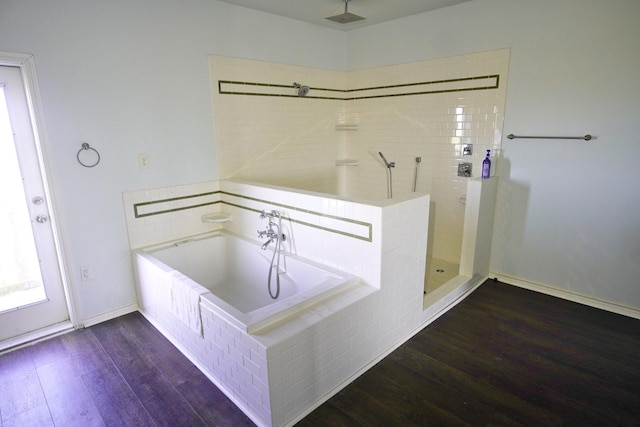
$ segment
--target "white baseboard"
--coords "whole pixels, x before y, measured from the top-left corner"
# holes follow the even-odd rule
[[[22,335],[0,342],[0,354],[5,352],[14,350],[23,346],[28,345],[66,333],[78,328],[88,327],[111,319],[139,310],[136,302],[105,313],[85,319],[80,325],[74,325],[69,321],[62,322],[54,325]]]
[[[128,314],[132,312],[138,311],[138,303],[133,303],[95,316],[84,319],[83,323],[78,326],[83,327],[89,327],[105,321],[113,319],[123,315]]]
[[[490,273],[490,277],[494,277],[498,280],[507,284],[538,292],[589,306],[633,318],[640,319],[640,308],[628,306],[577,293],[547,285],[496,273]]]

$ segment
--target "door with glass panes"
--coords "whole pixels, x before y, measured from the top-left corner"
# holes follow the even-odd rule
[[[0,342],[63,322],[69,319],[54,231],[50,213],[50,202],[45,183],[45,178],[28,96],[20,67],[0,65]]]

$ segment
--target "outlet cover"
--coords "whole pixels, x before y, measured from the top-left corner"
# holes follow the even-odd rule
[[[138,158],[139,168],[142,169],[148,169],[149,167],[149,158],[147,153],[140,153],[138,154]]]
[[[81,281],[88,281],[92,280],[93,277],[92,272],[92,268],[89,266],[84,266],[86,267],[81,267],[80,272],[81,277]]]

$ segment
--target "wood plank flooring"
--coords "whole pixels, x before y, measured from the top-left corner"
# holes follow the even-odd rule
[[[254,426],[252,422],[188,360],[137,312],[86,329],[80,330],[5,354],[0,357],[0,426]]]
[[[640,426],[640,321],[488,280],[470,296],[302,420],[297,426],[456,426],[460,425],[531,426]],[[250,426],[251,421],[139,314],[133,313],[104,323],[14,351],[0,356],[0,426]]]
[[[300,422],[297,426],[461,426],[466,425],[523,426],[640,426],[640,321],[489,280],[457,306],[422,331]]]

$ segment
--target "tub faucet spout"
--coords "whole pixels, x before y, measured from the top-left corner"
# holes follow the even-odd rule
[[[271,243],[275,241],[285,241],[286,237],[283,233],[279,233],[270,226],[268,225],[267,230],[258,230],[258,238],[266,238],[268,239],[261,247],[262,250],[266,250],[267,246]]]
[[[260,238],[264,238],[266,237],[268,239],[261,247],[262,250],[265,250],[269,244],[273,241],[273,234],[269,232],[271,231],[269,230],[264,230],[262,231],[258,230],[258,237]]]
[[[266,250],[267,246],[271,243],[273,242],[274,238],[268,238],[270,239],[266,241],[261,247],[262,250]]]

